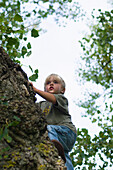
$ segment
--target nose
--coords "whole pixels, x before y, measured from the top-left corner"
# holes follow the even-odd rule
[[[54,84],[53,82],[50,82],[50,86]]]

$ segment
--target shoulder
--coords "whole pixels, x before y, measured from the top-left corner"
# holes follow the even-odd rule
[[[68,99],[62,94],[54,94],[55,97],[57,102],[66,103],[64,104],[68,105]]]

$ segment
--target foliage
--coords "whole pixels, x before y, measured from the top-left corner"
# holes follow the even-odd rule
[[[113,10],[109,12],[110,11],[105,11],[104,13],[99,10],[99,16],[96,17],[97,24],[93,24],[91,27],[91,34],[83,38],[80,42],[84,54],[81,58],[83,63],[85,63],[85,66],[79,69],[79,76],[85,81],[89,81],[94,84],[95,83],[99,88],[101,85],[101,91],[96,93],[93,88],[91,93],[87,93],[86,99],[79,102],[79,106],[84,108],[84,116],[89,117],[91,121],[99,126],[99,134],[95,134],[93,137],[89,134],[87,129],[78,129],[78,134],[77,143],[75,144],[75,148],[71,154],[73,161],[74,166],[80,169],[103,169],[112,167],[113,161],[113,154],[112,150],[113,146],[113,134],[112,130],[113,122],[113,99],[112,101],[113,95]],[[94,14],[93,17],[95,19]]]
[[[72,4],[72,0],[59,0],[61,1],[55,0],[50,0],[52,1],[44,0],[12,0],[1,0],[0,5],[0,33],[0,43],[2,47],[6,50],[9,55],[15,62],[19,62],[19,58],[21,57],[28,56],[31,54],[31,43],[27,42],[27,38],[28,32],[32,31],[31,32],[31,37],[37,38],[39,36],[40,26],[41,21],[46,18],[50,15],[54,15],[57,23],[60,17],[66,18],[70,18],[76,20],[76,19],[80,13],[80,8],[77,2],[73,3]]]
[[[21,121],[19,117],[15,116],[14,115],[13,120],[12,122],[8,122],[6,118],[6,124],[2,126],[0,126],[0,143],[3,143],[1,142],[6,141],[7,143],[11,143],[12,142],[12,138],[9,134],[9,129],[10,127],[14,127],[18,125],[20,122]],[[10,150],[10,145],[6,147],[5,145],[0,151],[0,159],[2,159],[2,157],[5,153],[6,151]],[[5,105],[7,104],[4,102],[0,102],[0,104]],[[9,156],[7,155],[6,155],[7,157]]]
[[[4,48],[14,62],[20,63],[20,58],[23,57],[23,59],[26,55],[28,57],[30,56],[32,52],[31,48],[31,43],[27,41],[27,37],[29,32],[31,32],[31,37],[37,38],[42,28],[40,28],[40,23],[49,16],[52,15],[54,16],[56,22],[58,23],[60,18],[69,18],[75,20],[81,15],[82,15],[81,12],[79,4],[76,2],[72,3],[72,0],[59,0],[61,1],[55,0],[50,0],[52,1],[46,0],[17,0],[1,0],[0,3],[0,32],[0,45]],[[32,81],[35,81],[38,77],[36,73],[37,68],[34,72],[32,68],[32,70],[34,73],[34,75],[32,75]]]
[[[113,15],[113,9],[111,12],[105,11],[105,13],[102,13],[100,10],[100,15],[101,16],[97,17],[98,24],[91,27],[91,33],[88,37],[84,37],[82,42],[80,42],[82,47],[84,51],[84,57],[82,57],[82,60],[84,60],[86,64],[86,68],[84,70],[80,70],[82,71],[82,75],[80,71],[80,75],[88,81],[92,80],[98,84],[100,84],[106,88],[109,88],[111,84],[113,81],[113,66],[112,68],[113,60]]]
[[[36,80],[38,77],[38,70],[37,68],[34,72],[34,74],[29,77],[29,80],[33,81],[37,81]],[[33,70],[29,64],[29,67],[31,70],[33,74]]]

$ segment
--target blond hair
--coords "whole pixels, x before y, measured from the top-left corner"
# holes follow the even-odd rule
[[[63,78],[58,75],[53,73],[49,75],[46,79],[44,83],[44,91],[45,89],[46,83],[50,78],[51,77],[58,77],[56,78],[60,79],[63,89],[65,89],[66,85],[64,80],[62,79]]]

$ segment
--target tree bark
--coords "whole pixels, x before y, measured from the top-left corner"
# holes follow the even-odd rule
[[[1,46],[0,48],[0,170],[4,170],[8,169],[13,170],[55,170],[60,169],[64,170],[65,168],[63,160],[59,157],[56,149],[51,142],[48,137],[46,126],[47,126],[46,122],[45,117],[38,106],[37,106],[35,94],[32,89],[28,82],[28,78],[26,74],[22,69],[19,64],[13,62],[5,52]]]

